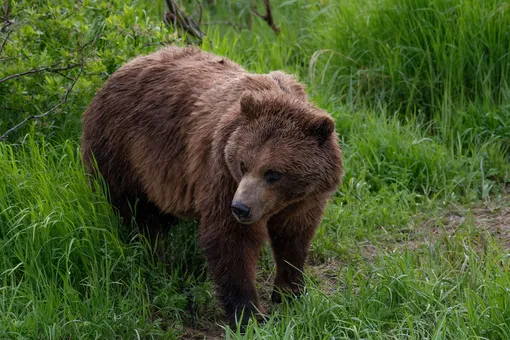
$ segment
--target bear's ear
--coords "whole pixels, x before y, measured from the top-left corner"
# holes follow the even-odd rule
[[[308,127],[308,131],[309,135],[316,137],[321,146],[330,136],[334,131],[334,123],[333,119],[329,116],[324,114],[320,114],[313,118]]]
[[[260,104],[261,100],[257,94],[251,91],[244,91],[241,96],[240,103],[241,114],[250,119],[256,119],[260,113],[261,109],[261,105]]]

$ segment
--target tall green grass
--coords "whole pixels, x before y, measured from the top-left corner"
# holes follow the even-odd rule
[[[332,3],[311,29],[316,27],[325,28],[320,20],[327,20],[329,34],[323,35],[324,48],[316,52],[315,59],[325,66],[317,71],[330,73],[325,79],[330,87],[336,89],[342,97],[354,104],[367,101],[372,104],[383,103],[406,113],[425,114],[429,117],[449,122],[446,110],[453,110],[471,103],[476,103],[496,106],[509,103],[510,55],[510,38],[507,33],[510,27],[510,5],[505,1],[492,0],[484,1],[436,0],[432,1],[400,0],[385,0],[381,1],[352,1],[345,3]]]
[[[212,292],[211,282],[205,280],[203,262],[196,244],[196,225],[188,224],[176,228],[169,237],[178,241],[168,252],[170,266],[166,268],[154,263],[145,242],[119,226],[99,183],[92,182],[96,190],[91,189],[82,168],[76,143],[68,141],[56,146],[30,137],[20,145],[0,144],[0,207],[0,267],[2,280],[0,334],[11,337],[47,338],[134,337],[176,337],[194,315],[200,320],[221,321]],[[334,199],[313,242],[311,263],[322,263],[329,258],[340,260],[329,271],[338,282],[337,286],[327,285],[328,295],[321,289],[323,276],[309,278],[310,294],[295,303],[273,308],[273,316],[266,326],[252,324],[247,332],[255,338],[296,337],[321,338],[325,336],[383,338],[407,336],[413,338],[483,336],[496,339],[506,337],[510,316],[506,311],[510,283],[507,256],[489,236],[476,230],[469,220],[451,237],[442,238],[413,252],[387,252],[387,246],[409,241],[410,225],[422,222],[412,215],[429,211],[428,220],[436,220],[437,211],[434,203],[409,189],[388,184],[374,192],[362,174],[372,167],[353,156],[346,161],[349,171],[344,188]],[[265,251],[261,269],[265,275],[273,269],[269,251]],[[366,260],[365,246],[378,247],[377,253],[372,261]],[[194,311],[189,309],[190,297],[196,306]],[[261,280],[258,288],[269,289]],[[379,129],[387,129],[379,122]]]
[[[378,258],[372,263],[361,262],[346,264],[338,271],[338,285],[331,288],[330,295],[314,288],[297,302],[280,307],[264,327],[253,323],[247,330],[247,338],[282,339],[323,339],[328,338],[353,339],[506,339],[510,334],[510,315],[508,307],[510,300],[509,257],[493,246],[487,235],[480,234],[470,235],[470,227],[467,223],[449,239],[430,247],[394,254],[388,253]],[[234,335],[227,334],[227,338],[239,339],[244,338],[238,333]],[[482,251],[473,250],[481,246],[481,241],[486,243]]]
[[[30,138],[19,146],[0,145],[0,252],[0,266],[2,285],[0,297],[0,337],[54,338],[73,337],[88,338],[100,335],[106,338],[123,335],[133,336],[133,328],[141,335],[165,333],[160,329],[161,314],[175,322],[180,318],[179,314],[185,301],[182,293],[177,286],[178,282],[158,276],[150,278],[151,257],[143,242],[129,242],[129,233],[119,234],[118,222],[99,185],[93,184],[94,192],[84,175],[76,143],[68,141],[56,146]],[[154,306],[158,289],[164,289],[164,294],[174,294],[161,308]],[[174,332],[171,328],[164,332],[170,334]],[[157,284],[158,277],[163,281]]]
[[[262,20],[255,18],[253,31],[244,30],[240,32],[220,26],[221,34],[214,35],[214,43],[206,43],[204,47],[219,52],[225,52],[255,71],[267,71],[269,65],[295,73],[310,85],[310,91],[323,102],[334,101],[355,111],[363,108],[378,111],[398,112],[404,119],[416,119],[430,135],[437,136],[451,149],[468,147],[474,143],[488,143],[503,145],[503,151],[507,156],[510,143],[510,37],[507,33],[510,29],[510,5],[504,0],[479,1],[443,0],[432,1],[394,0],[373,1],[365,0],[318,2],[299,0],[274,4],[276,21],[280,24],[281,33],[277,38]],[[237,20],[248,26],[249,2],[239,2],[235,7],[218,1],[224,8],[222,12],[215,8],[215,15],[226,20]]]

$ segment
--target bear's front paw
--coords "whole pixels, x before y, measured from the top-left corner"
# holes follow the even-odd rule
[[[284,298],[288,300],[296,299],[302,295],[302,290],[301,288],[296,286],[292,288],[286,287],[281,287],[275,286],[272,293],[271,298],[272,302],[276,303],[280,303],[282,302]]]
[[[231,313],[229,316],[229,325],[232,330],[236,330],[239,325],[240,332],[244,333],[250,319],[251,318],[256,319],[259,324],[263,324],[267,319],[268,315],[263,307],[259,306],[258,308],[251,306],[250,307],[246,306],[242,311],[243,312]]]

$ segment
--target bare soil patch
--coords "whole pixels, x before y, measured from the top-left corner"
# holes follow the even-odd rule
[[[433,223],[429,228],[432,233],[434,239],[444,234],[451,235],[457,231],[460,227],[474,227],[477,231],[486,232],[493,236],[496,241],[506,249],[510,249],[510,195],[506,195],[497,201],[487,201],[476,204],[470,207],[456,207],[448,214],[440,219],[439,223]]]

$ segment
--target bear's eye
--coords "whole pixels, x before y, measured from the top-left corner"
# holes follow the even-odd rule
[[[244,161],[240,161],[240,170],[243,176],[244,174],[245,176],[245,174],[247,171]]]
[[[281,178],[282,174],[279,172],[271,170],[268,170],[264,175],[265,181],[268,183],[273,183],[279,181]]]

